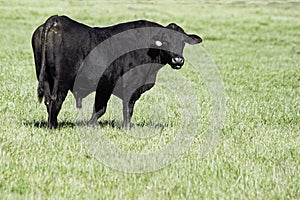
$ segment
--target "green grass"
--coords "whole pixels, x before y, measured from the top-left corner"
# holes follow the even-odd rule
[[[160,3],[150,1],[118,2],[52,1],[46,2],[25,0],[27,1],[0,1],[0,126],[0,199],[46,199],[220,199],[300,199],[300,19],[300,3],[245,1],[233,2],[209,1],[203,4],[193,0],[189,3],[180,1]],[[188,77],[201,107],[201,129],[197,133],[198,137],[187,152],[172,164],[155,172],[135,174],[121,172],[105,166],[90,154],[83,140],[85,134],[80,127],[74,126],[76,112],[74,98],[70,93],[59,116],[59,122],[63,122],[58,130],[47,130],[40,122],[46,121],[46,107],[37,103],[35,70],[31,45],[31,36],[35,28],[53,14],[65,14],[81,22],[94,26],[105,26],[131,20],[144,18],[166,25],[171,22],[179,23],[187,32],[198,33],[204,40],[202,46],[210,55],[218,67],[227,95],[227,110],[224,125],[214,149],[203,157],[201,153],[207,134],[209,119],[209,95],[203,79],[186,65],[181,71],[173,71],[167,66],[160,75],[161,81],[168,74],[175,77],[179,74]],[[158,86],[145,95],[137,104],[133,121],[137,123],[159,123],[156,118],[151,122],[152,106],[160,103],[165,106],[168,102],[170,117],[163,116],[162,123],[166,123],[166,130],[179,127],[182,122],[178,122],[177,105],[168,89]],[[164,132],[155,136],[153,140],[137,142],[129,138],[118,128],[105,125],[98,128],[105,132],[108,139],[119,144],[122,149],[137,152],[154,152],[172,140],[175,135]],[[120,101],[114,98],[110,103],[108,111],[100,121],[121,121],[121,108]],[[161,107],[156,107],[153,111],[160,111]]]

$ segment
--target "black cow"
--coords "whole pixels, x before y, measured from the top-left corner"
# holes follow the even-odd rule
[[[59,16],[55,15],[47,19],[45,23],[38,27],[33,34],[32,39],[32,45],[34,54],[36,69],[36,73],[38,80],[38,96],[40,103],[43,97],[48,113],[48,128],[57,128],[57,118],[63,102],[69,90],[72,92],[76,100],[77,107],[81,108],[81,100],[95,90],[96,92],[93,115],[89,122],[91,124],[96,123],[98,119],[105,113],[108,100],[112,93],[123,100],[123,111],[124,125],[129,127],[135,102],[140,98],[141,94],[150,89],[154,86],[156,75],[159,69],[168,63],[173,69],[180,69],[184,63],[184,59],[182,54],[185,43],[194,44],[200,43],[202,40],[199,36],[186,34],[183,29],[176,24],[172,23],[165,27],[157,23],[144,20],[123,23],[103,28],[95,27],[91,27],[77,22],[65,16]],[[124,52],[114,60],[109,61],[108,57],[114,57],[119,48],[130,48],[130,44],[136,45],[139,41],[144,44],[136,49]],[[97,58],[95,62],[89,63],[95,57]],[[144,43],[150,44],[146,47]],[[116,39],[111,40],[115,35]]]

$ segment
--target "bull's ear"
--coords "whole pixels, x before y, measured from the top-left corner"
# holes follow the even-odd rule
[[[193,45],[193,44],[197,44],[202,42],[202,38],[194,34],[190,34],[186,35],[188,36],[185,41],[187,43]]]
[[[170,23],[170,24],[165,27],[175,30],[179,29],[178,28],[178,25],[174,23]]]
[[[184,31],[181,27],[174,23],[171,23],[165,27],[179,32],[184,33]]]

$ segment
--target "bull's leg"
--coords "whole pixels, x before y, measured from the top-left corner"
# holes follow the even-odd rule
[[[123,126],[128,128],[132,126],[131,121],[132,116],[133,114],[134,106],[136,102],[141,96],[144,92],[150,89],[154,86],[154,83],[148,83],[150,84],[146,84],[138,88],[131,96],[129,101],[123,99]]]
[[[136,100],[132,100],[128,102],[129,101],[123,100],[123,127],[130,128],[131,126],[131,120],[133,113],[134,105]]]
[[[83,108],[82,107],[82,98],[83,98],[80,94],[79,96],[77,91],[74,91],[76,92],[72,91],[73,93],[73,95],[76,101],[76,107],[79,109]]]
[[[81,97],[77,97],[76,100],[76,106],[78,109],[82,108],[82,98]]]
[[[90,125],[94,125],[96,124],[98,119],[106,112],[107,104],[108,101],[111,95],[111,92],[110,94],[106,93],[102,93],[97,91],[96,94],[94,106],[93,114],[91,118],[88,123]]]
[[[93,115],[92,116],[88,123],[89,125],[93,125],[96,124],[98,119],[106,112],[107,104],[108,101],[112,93],[113,89],[112,85],[105,82],[105,84],[99,84],[101,83],[100,81],[96,91],[96,95],[95,98]]]
[[[67,90],[65,93],[65,91],[63,92],[58,90],[57,93],[57,98],[55,100],[51,100],[50,103],[49,107],[48,120],[48,128],[57,128],[58,124],[57,119],[57,117],[61,109],[62,104],[64,101],[67,95]]]
[[[54,127],[56,126],[54,126],[55,122],[54,124],[52,117],[52,113],[53,101],[50,101],[48,106],[47,104],[48,118],[48,128],[51,129]]]

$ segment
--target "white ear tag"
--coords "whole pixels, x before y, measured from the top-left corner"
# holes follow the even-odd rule
[[[155,40],[155,45],[158,46],[162,46],[162,42],[158,40],[156,42]]]

